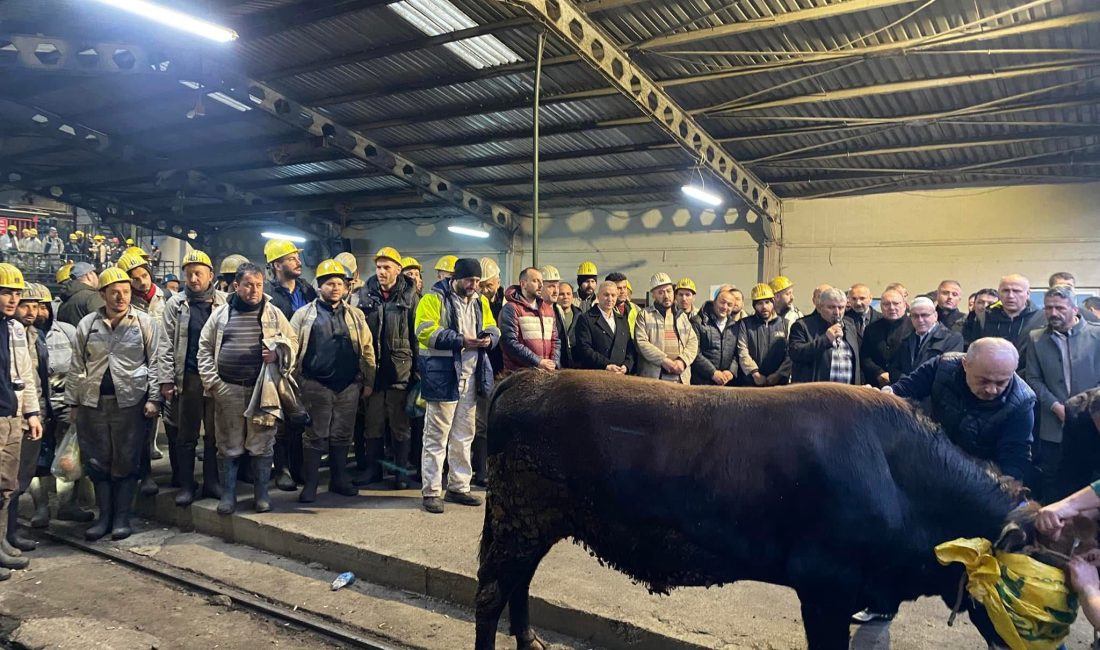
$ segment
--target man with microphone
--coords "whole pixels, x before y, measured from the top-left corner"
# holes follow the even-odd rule
[[[823,292],[816,304],[815,312],[799,320],[793,325],[789,336],[788,349],[792,365],[792,383],[831,382],[859,385],[863,383],[860,368],[858,334],[853,327],[844,327],[843,319],[846,307],[846,298],[843,292],[833,287]]]

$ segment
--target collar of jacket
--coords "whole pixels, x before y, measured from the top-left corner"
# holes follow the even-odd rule
[[[127,311],[119,321],[121,322],[134,317],[137,312],[132,304],[128,306]],[[108,322],[112,319],[107,315],[106,306],[104,306],[97,309],[96,312],[102,320]]]
[[[398,304],[402,306],[410,307],[413,301],[412,296],[415,292],[414,286],[403,274],[399,274],[395,283],[389,291],[390,295],[389,302]],[[364,285],[361,291],[366,293],[370,299],[361,301],[366,308],[373,303],[387,302],[383,296],[383,290],[376,275],[370,277]],[[446,280],[439,281],[450,284]]]
[[[344,307],[344,303],[342,301],[335,305],[331,305],[321,298],[317,298],[314,302],[315,302],[319,309],[324,309],[330,313],[335,314],[338,309],[342,309]]]
[[[258,311],[262,312],[267,302],[267,296],[265,295],[257,305],[250,305],[244,302],[238,295],[234,293],[229,298],[227,301],[231,309],[243,313],[250,313]]]
[[[523,296],[521,287],[518,285],[512,285],[504,292],[505,302],[511,302],[521,305],[527,309],[532,309],[537,311],[541,310],[544,301],[538,296],[535,297],[535,302],[534,306],[527,302],[525,297]]]

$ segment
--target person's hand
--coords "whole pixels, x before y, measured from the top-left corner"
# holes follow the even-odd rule
[[[1054,540],[1058,540],[1066,522],[1079,514],[1079,510],[1065,501],[1059,501],[1041,508],[1036,520],[1036,527],[1042,534]]]
[[[890,377],[888,372],[884,372],[879,375],[878,379],[880,384],[884,386],[890,384]]]
[[[618,373],[624,375],[628,374],[628,370],[626,366],[622,365],[617,365],[616,368]]]
[[[144,416],[148,419],[154,418],[158,416],[160,411],[159,405],[156,403],[151,401],[147,401],[144,406],[143,413],[144,411]]]
[[[1052,410],[1060,422],[1064,423],[1066,415],[1066,409],[1064,403],[1058,402],[1052,406]]]
[[[667,357],[661,361],[661,366],[664,371],[668,373],[672,373],[676,372],[673,359]]]
[[[837,323],[829,327],[826,331],[826,336],[831,344],[843,336],[843,327],[841,323]]]
[[[539,363],[538,367],[543,370],[552,371],[556,369],[557,367],[554,361],[550,359],[542,359]]]
[[[165,384],[160,384],[160,393],[163,399],[167,401],[172,399],[176,393],[176,385],[173,383],[169,383]]]
[[[361,396],[365,399],[370,397],[373,392],[373,387],[368,385],[364,385],[361,392]]]
[[[674,374],[683,374],[686,369],[686,365],[683,361],[679,359],[675,359],[673,362]]]
[[[605,368],[606,371],[613,372],[617,373],[620,372],[620,366],[619,366],[615,364],[608,364]]]
[[[1100,566],[1100,549],[1094,549],[1080,555],[1079,557],[1083,558],[1086,562],[1094,566]]]
[[[490,348],[492,344],[492,341],[490,337],[486,336],[478,339],[480,348]]]
[[[754,384],[757,386],[763,386],[767,383],[767,378],[758,370],[753,372],[751,376]]]
[[[480,339],[473,337],[463,336],[463,348],[467,350],[480,348],[481,344]]]
[[[727,382],[726,375],[723,371],[717,370],[712,374],[712,382],[715,384],[720,386],[725,384]]]
[[[1067,574],[1070,580],[1071,585],[1076,592],[1080,595],[1095,594],[1100,593],[1100,576],[1098,573],[1097,568],[1088,562],[1081,556],[1074,556],[1070,560],[1067,570]]]
[[[40,417],[36,415],[35,416],[31,416],[26,419],[29,431],[28,432],[28,439],[35,441],[40,440],[43,434],[43,429]]]
[[[262,359],[265,364],[271,364],[276,363],[277,359],[277,355],[275,351],[269,348],[264,347],[262,351]]]

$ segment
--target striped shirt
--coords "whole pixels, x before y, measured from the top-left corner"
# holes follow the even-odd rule
[[[262,368],[262,330],[259,318],[260,311],[242,312],[231,306],[228,320],[223,333],[222,344],[218,354],[218,373],[220,378],[227,383],[249,386],[255,383]]]

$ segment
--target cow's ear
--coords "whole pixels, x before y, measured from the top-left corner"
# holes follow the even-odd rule
[[[1028,534],[1020,525],[1014,522],[1010,522],[1003,527],[1000,535],[993,546],[998,549],[1009,552],[1017,552],[1028,544]]]

